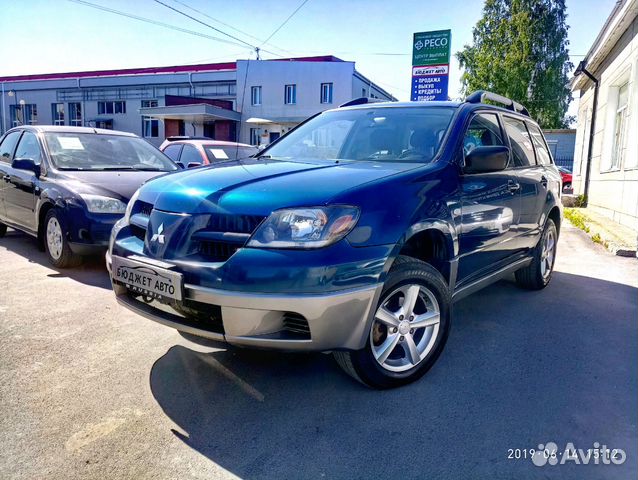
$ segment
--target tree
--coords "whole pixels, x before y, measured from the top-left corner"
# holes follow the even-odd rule
[[[464,70],[462,77],[462,92],[466,95],[476,90],[488,90],[508,97],[526,106],[532,115],[543,128],[564,128],[573,120],[565,116],[572,97],[568,84],[568,74],[574,65],[569,61],[565,0],[486,0],[482,17],[473,29],[473,45],[466,45],[456,56]]]

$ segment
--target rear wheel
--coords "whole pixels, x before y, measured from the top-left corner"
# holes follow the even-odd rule
[[[50,263],[59,268],[65,268],[77,266],[82,262],[82,257],[72,252],[68,243],[66,236],[63,231],[60,221],[54,209],[50,209],[45,217],[44,234],[44,239],[47,253]]]
[[[4,237],[5,236],[7,231],[7,227],[5,224],[1,223],[0,224],[0,238]]]
[[[568,191],[572,189],[572,184],[568,182],[563,185],[563,192],[564,192]]]
[[[534,250],[533,259],[529,265],[515,272],[516,282],[523,288],[534,290],[538,290],[543,288],[548,285],[551,279],[555,260],[558,236],[557,230],[555,224],[552,219],[548,219],[544,230],[540,240]]]
[[[442,275],[427,263],[408,257],[398,257],[389,273],[372,322],[365,347],[357,351],[342,351],[334,352],[334,356],[341,367],[350,375],[367,386],[381,389],[397,387],[414,381],[424,375],[433,365],[443,349],[449,332],[451,303],[448,287]]]

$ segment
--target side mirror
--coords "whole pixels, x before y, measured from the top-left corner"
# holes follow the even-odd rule
[[[41,172],[40,165],[35,163],[34,159],[28,158],[15,158],[12,163],[12,168],[20,170],[24,170],[31,171],[39,178]]]
[[[481,146],[473,149],[465,158],[465,162],[464,173],[481,173],[494,172],[504,170],[507,166],[509,161],[510,151],[508,147],[504,146]]]
[[[200,162],[189,162],[187,166],[188,169],[193,168],[201,166],[203,164]]]

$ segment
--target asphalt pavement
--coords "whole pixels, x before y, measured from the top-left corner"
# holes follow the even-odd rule
[[[564,225],[559,244],[556,271],[549,287],[539,292],[522,291],[510,280],[502,281],[456,304],[449,341],[439,361],[423,379],[405,388],[380,392],[365,388],[342,373],[329,354],[283,354],[233,349],[225,350],[190,342],[174,331],[130,313],[116,304],[101,258],[74,270],[54,270],[30,237],[10,230],[0,243],[0,479],[77,479],[84,478],[179,479],[246,478],[309,479],[350,478],[517,478],[629,479],[637,477],[638,260],[613,256],[572,226]],[[529,459],[530,450],[553,441],[560,455],[570,443],[575,449],[622,449],[626,456],[621,465],[607,464],[592,455],[588,464]]]

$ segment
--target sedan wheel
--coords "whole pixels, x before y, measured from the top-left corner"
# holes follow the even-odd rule
[[[64,268],[76,266],[81,263],[82,257],[72,252],[68,243],[66,236],[59,218],[55,210],[52,209],[47,212],[44,224],[41,228],[44,228],[43,234],[44,242],[50,263],[59,268]]]
[[[61,227],[56,217],[52,216],[47,223],[46,235],[47,247],[49,253],[54,260],[59,260],[62,254],[63,246],[63,235]]]

